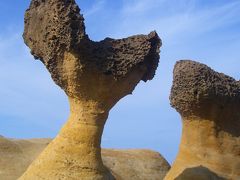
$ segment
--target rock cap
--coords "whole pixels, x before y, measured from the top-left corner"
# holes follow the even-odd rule
[[[95,42],[89,39],[89,38],[85,31],[84,18],[80,13],[80,9],[74,0],[32,0],[30,6],[25,15],[25,28],[23,36],[26,44],[31,50],[31,52],[36,59],[40,59],[46,66],[52,75],[56,82],[59,75],[56,69],[56,67],[62,64],[64,53],[69,52],[77,56],[82,67],[86,67],[87,69],[96,68],[104,74],[111,75],[116,79],[124,77],[137,66],[140,65],[146,69],[146,72],[141,79],[145,81],[152,79],[159,62],[159,49],[162,43],[155,30],[148,35],[142,35],[132,36],[128,38],[118,39],[107,38],[99,42]]]
[[[181,60],[176,63],[174,70],[173,86],[172,86],[170,98],[171,104],[182,116],[188,116],[195,115],[197,116],[202,115],[208,115],[208,111],[210,112],[213,107],[220,111],[221,111],[227,108],[231,108],[234,103],[234,105],[239,104],[240,106],[240,83],[233,78],[222,73],[216,72],[206,65],[190,60]]]

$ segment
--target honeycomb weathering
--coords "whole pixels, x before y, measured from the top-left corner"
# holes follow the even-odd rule
[[[165,180],[180,179],[216,179],[239,179],[240,175],[240,90],[240,86],[239,82],[228,76],[221,73],[216,72],[204,64],[188,60],[177,62],[174,69],[174,77],[170,100],[173,107],[181,114],[183,126],[181,142],[177,157],[166,177]]]
[[[236,104],[240,104],[240,86],[239,81],[237,81],[231,77],[228,76],[221,73],[216,72],[209,67],[203,64],[196,62],[188,60],[183,60],[176,63],[174,70],[174,77],[172,89],[170,98],[172,106],[180,113],[184,116],[197,115],[202,115],[202,109],[205,108],[205,114],[209,109],[209,107],[213,106],[218,107],[222,110],[229,107],[229,105]]]
[[[33,0],[25,15],[25,28],[24,35],[25,43],[29,46],[34,57],[43,61],[55,80],[60,84],[59,74],[56,69],[56,64],[60,64],[63,58],[64,52],[70,52],[77,56],[81,64],[87,67],[95,67],[102,72],[108,75],[110,74],[117,78],[125,77],[137,64],[144,64],[147,69],[146,73],[143,75],[142,80],[146,81],[152,79],[158,66],[159,56],[159,49],[161,45],[161,41],[156,32],[152,32],[148,35],[139,35],[117,40],[109,38],[104,39],[103,41],[97,42],[91,41],[85,31],[84,20],[83,16],[80,14],[80,10],[74,0]]]

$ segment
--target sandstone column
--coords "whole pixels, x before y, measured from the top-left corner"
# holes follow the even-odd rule
[[[170,100],[171,100],[171,105],[181,114],[183,124],[182,137],[178,155],[170,171],[165,179],[169,180],[176,179],[180,180],[181,179],[187,180],[192,179],[196,180],[215,179],[240,179],[240,82],[235,80],[232,78],[221,73],[217,73],[207,66],[193,61],[186,60],[177,62],[174,69],[174,77]]]
[[[152,32],[148,35],[140,35],[118,40],[107,38],[102,41],[98,42],[91,41],[85,32],[84,20],[79,8],[76,4],[74,0],[32,0],[30,7],[26,12],[25,17],[25,30],[23,35],[25,42],[29,47],[34,57],[41,60],[50,73],[55,83],[63,89],[69,98],[70,108],[70,115],[68,120],[57,136],[21,177],[20,180],[43,179],[77,179],[90,180],[115,179],[107,168],[102,163],[100,146],[102,133],[110,110],[122,97],[132,93],[135,87],[141,80],[146,81],[152,79],[158,64],[159,58],[159,49],[161,45],[161,41],[156,32]]]

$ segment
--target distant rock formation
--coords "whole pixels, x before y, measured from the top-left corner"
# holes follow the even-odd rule
[[[212,175],[220,176],[215,179],[240,179],[240,83],[232,78],[221,73],[217,73],[207,66],[190,60],[178,61],[174,69],[174,79],[170,98],[172,106],[181,114],[183,122],[182,138],[178,155],[171,169],[165,179],[167,180],[180,179],[189,175],[191,175],[192,179],[199,179],[199,177],[207,177],[203,174],[208,171]],[[194,168],[199,166],[203,168]]]
[[[159,60],[159,49],[161,45],[161,41],[156,32],[152,32],[148,35],[140,35],[118,40],[107,38],[105,40],[98,42],[91,41],[85,32],[84,20],[82,15],[79,14],[80,10],[74,0],[32,0],[30,7],[26,12],[25,19],[24,39],[34,57],[41,60],[47,68],[56,84],[60,86],[65,92],[69,98],[70,108],[70,117],[58,135],[28,169],[20,179],[22,180],[37,179],[80,179],[78,178],[91,180],[114,179],[112,175],[103,164],[101,157],[101,148],[100,148],[102,132],[110,110],[122,97],[132,93],[135,87],[141,80],[145,81],[153,79]]]
[[[110,169],[113,173],[117,180],[163,180],[170,168],[170,166],[164,158],[158,153],[153,151],[147,150],[136,149],[128,150],[106,149],[103,149],[102,153],[104,165]]]
[[[159,153],[148,150],[125,150],[107,149],[103,149],[102,153],[104,165],[113,173],[117,180],[124,180],[128,179],[135,180],[143,180],[147,179],[156,180],[161,180],[166,174],[169,170],[170,166],[167,162]],[[42,151],[46,146],[50,143],[51,139],[33,139],[25,140],[7,139],[2,137],[0,140],[0,180],[15,180],[21,176],[25,172],[27,168],[31,163]]]
[[[50,141],[50,139],[33,139],[25,140],[7,139],[2,136],[0,136],[0,179],[3,180],[15,180],[20,177],[30,164],[43,149],[47,146]]]

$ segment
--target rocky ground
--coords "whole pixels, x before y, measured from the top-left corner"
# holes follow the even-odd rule
[[[135,149],[129,150],[103,149],[102,154],[104,163],[112,172],[117,179],[118,180],[125,180],[129,179],[134,180],[162,180],[170,168],[170,166],[166,160],[158,153],[153,151],[147,150],[139,150]],[[5,138],[2,136],[0,136],[0,180],[15,180],[23,174],[27,168],[31,163],[49,143],[52,139],[30,139],[26,140],[10,139]]]

